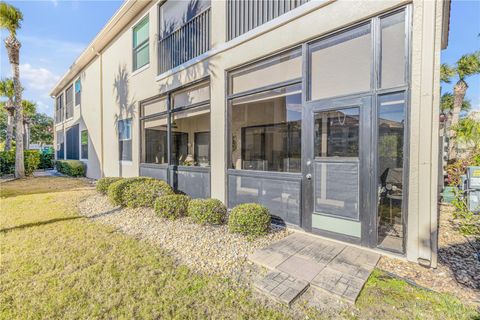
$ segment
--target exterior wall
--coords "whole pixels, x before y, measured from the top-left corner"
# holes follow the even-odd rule
[[[183,65],[161,75],[157,75],[157,60],[156,43],[158,22],[157,3],[150,5],[130,22],[123,30],[82,73],[82,93],[81,122],[89,131],[90,140],[89,149],[88,176],[94,178],[101,177],[101,149],[103,143],[104,165],[104,176],[135,176],[139,174],[139,148],[140,138],[138,105],[141,101],[209,76],[211,88],[211,196],[226,202],[227,170],[226,152],[228,140],[226,134],[226,71],[254,60],[294,46],[408,3],[402,0],[382,1],[340,1],[312,1],[229,42],[225,42],[226,32],[226,1],[212,1],[211,8],[212,19],[211,26],[212,50]],[[435,266],[437,211],[437,142],[439,87],[439,65],[442,7],[440,0],[426,2],[415,0],[413,4],[412,65],[410,115],[410,138],[408,213],[407,258],[416,262],[420,257]],[[146,15],[149,14],[150,42],[150,64],[132,73],[132,27]],[[132,161],[119,163],[118,138],[115,121],[132,117]],[[103,103],[103,141],[101,137],[100,110]],[[100,64],[103,64],[103,81],[100,86]],[[80,119],[80,108],[75,108],[75,119]],[[77,120],[64,122],[65,128]]]
[[[410,131],[409,181],[407,239],[407,259],[437,266],[437,228],[438,206],[438,155],[439,149],[438,142],[440,86],[440,62],[441,38],[443,6],[441,1],[415,1],[413,7],[412,53]]]
[[[101,175],[100,153],[101,147],[101,141],[100,137],[101,131],[101,125],[99,116],[100,104],[100,63],[99,59],[94,59],[89,65],[85,67],[83,71],[68,85],[64,89],[68,88],[71,84],[72,86],[79,77],[81,82],[81,105],[74,105],[74,113],[73,117],[61,123],[55,125],[55,132],[61,131],[64,135],[69,128],[79,123],[79,133],[83,130],[88,130],[89,137],[88,146],[88,161],[82,160],[87,163],[87,176],[93,178],[99,178]],[[64,150],[65,158],[66,154],[67,142],[65,140]],[[55,134],[55,146],[57,143],[57,138]],[[79,134],[79,140],[81,138],[81,134]]]

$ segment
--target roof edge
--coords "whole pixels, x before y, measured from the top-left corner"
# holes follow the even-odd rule
[[[444,1],[443,2],[442,23],[441,49],[447,49],[449,40],[450,22],[451,4],[451,0],[446,0]]]

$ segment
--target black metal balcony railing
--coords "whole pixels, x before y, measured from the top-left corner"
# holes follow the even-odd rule
[[[210,22],[210,8],[208,8],[182,26],[165,37],[160,39],[158,43],[159,74],[163,73],[192,59],[208,51],[211,47]]]
[[[310,0],[250,0],[246,1],[234,0],[228,0],[227,5],[227,24],[228,28],[227,33],[228,40],[235,38],[247,32],[304,4]]]

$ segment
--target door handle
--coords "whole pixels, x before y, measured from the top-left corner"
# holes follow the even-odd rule
[[[310,174],[306,174],[306,176],[305,176],[307,180],[311,180],[312,179],[312,175],[309,173]]]

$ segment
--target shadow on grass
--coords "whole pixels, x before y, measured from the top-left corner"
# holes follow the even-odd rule
[[[71,216],[73,217],[69,217],[57,218],[44,221],[40,221],[31,223],[28,223],[12,227],[1,229],[0,230],[1,233],[5,233],[10,231],[23,229],[40,226],[55,223],[69,220],[73,220],[77,219],[84,218],[83,216]]]
[[[122,209],[121,207],[116,207],[116,208],[103,212],[93,215],[89,216],[86,216],[86,218],[93,219],[99,218],[105,216],[116,213]]]
[[[29,223],[2,229],[0,229],[0,233],[4,233],[15,230],[19,230],[34,227],[46,225],[59,222],[71,220],[82,219],[86,218],[91,219],[99,218],[105,216],[116,213],[117,212],[122,208],[118,207],[113,209],[90,216],[76,216],[57,218],[44,221],[40,221],[31,223]]]
[[[23,196],[35,194],[55,193],[76,190],[85,190],[93,188],[82,178],[60,177],[29,177],[24,179],[17,179],[1,183],[0,192],[0,197],[3,199],[19,196]]]

